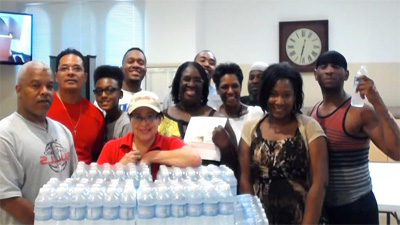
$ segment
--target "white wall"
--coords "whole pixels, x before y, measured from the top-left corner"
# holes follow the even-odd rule
[[[279,61],[278,52],[279,21],[314,20],[329,19],[329,41],[330,49],[336,49],[345,55],[350,63],[389,62],[400,62],[400,1],[396,0],[354,0],[342,1],[338,0],[300,1],[291,0],[237,1],[218,0],[220,1],[148,1],[145,8],[146,26],[146,53],[157,57],[152,58],[152,63],[179,62],[186,59],[188,53],[180,55],[180,49],[192,51],[195,46],[195,52],[203,48],[212,49],[216,54],[220,62],[229,60],[243,64],[250,64],[257,60],[264,60],[268,62],[275,62]],[[193,21],[195,17],[198,21]]]
[[[194,55],[201,49],[210,49],[215,53],[219,62],[231,61],[240,64],[247,78],[248,68],[252,62],[261,60],[271,63],[278,62],[278,31],[280,21],[312,20],[329,19],[329,48],[342,52],[347,58],[351,75],[355,72],[360,64],[366,64],[386,103],[390,106],[400,106],[400,1],[395,0],[263,0],[148,0],[143,3],[145,26],[145,41],[144,48],[150,64],[178,65],[187,60],[193,60]],[[0,119],[16,109],[16,96],[9,86],[14,86],[16,68],[0,65]],[[311,106],[321,98],[319,87],[311,74],[304,74],[305,106]],[[101,35],[102,29],[97,21],[95,38],[98,44],[87,53],[97,55],[97,65],[104,64],[104,39]],[[7,11],[23,11],[23,3],[10,0],[0,0],[0,10]],[[51,50],[50,54],[57,54],[61,47],[62,34],[60,30],[55,29],[52,33]],[[100,6],[106,4],[100,2],[98,6],[90,9],[96,16],[105,15],[104,8]],[[59,17],[55,11],[49,12],[51,21],[58,25],[53,27],[59,26]],[[245,80],[242,93],[247,94],[247,80]],[[350,91],[351,82],[347,82],[345,89]],[[80,23],[71,17],[71,23]]]
[[[279,62],[279,21],[316,20],[329,20],[329,48],[341,52],[348,60],[350,73],[354,74],[361,64],[366,64],[370,73],[388,106],[400,106],[400,50],[400,1],[396,0],[333,0],[305,1],[291,0],[237,1],[220,0],[218,1],[147,1],[145,9],[146,27],[145,37],[146,41],[145,49],[151,63],[162,64],[174,63],[178,65],[187,60],[191,60],[197,52],[203,49],[210,49],[216,54],[218,62],[232,61],[241,65],[246,77],[250,65],[255,61],[265,61],[269,63]],[[303,73],[305,98],[305,106],[310,107],[322,98],[319,87],[311,73]],[[243,85],[242,94],[247,94],[247,78]],[[346,91],[351,91],[352,79],[345,86]]]

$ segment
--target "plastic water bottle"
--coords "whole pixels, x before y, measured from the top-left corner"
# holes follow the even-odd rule
[[[202,191],[203,193],[204,202],[203,206],[204,218],[205,223],[210,224],[215,224],[215,220],[217,220],[217,217],[219,212],[218,197],[216,189],[211,183],[207,182],[208,183],[204,183]]]
[[[203,203],[204,201],[203,196],[201,192],[200,187],[192,183],[187,186],[186,187],[187,210],[187,217],[188,215],[187,221],[187,225],[196,225],[201,224],[201,218],[203,214]]]
[[[52,216],[53,220],[58,221],[57,224],[68,224],[67,222],[63,222],[69,218],[69,200],[66,194],[67,193],[67,189],[63,187],[59,187],[56,191],[56,197],[53,202],[52,212]]]
[[[171,215],[171,211],[172,195],[170,191],[167,186],[160,181],[161,182],[157,182],[156,191],[155,212],[155,217],[156,219],[155,224],[164,225],[170,225],[172,224]]]
[[[199,179],[199,178],[196,173],[196,171],[193,167],[190,167],[186,168],[186,174],[185,172],[187,180],[196,181]]]
[[[117,194],[117,189],[113,187],[109,187],[107,190],[107,191],[104,198],[103,211],[103,219],[106,220],[117,220],[119,217],[119,197]]]
[[[120,197],[119,217],[121,220],[126,222],[126,224],[134,224],[135,222],[136,201],[136,191],[133,186],[133,182],[130,187],[130,185],[129,185],[125,187]]]
[[[210,165],[207,165],[207,167],[209,171],[211,177],[211,181],[213,179],[222,179],[222,172],[220,168],[212,164],[208,164]]]
[[[120,181],[125,181],[127,178],[126,174],[124,170],[120,168],[120,170],[119,168],[116,172],[116,178]]]
[[[137,193],[137,225],[154,225],[155,211],[155,199],[154,192],[153,188],[144,181],[142,182],[141,180],[140,186]]]
[[[101,219],[102,217],[103,201],[104,197],[103,193],[99,187],[92,187],[90,193],[91,191],[91,193],[88,198],[86,206],[86,219],[96,221]]]
[[[37,197],[35,200],[35,206],[34,210],[35,220],[35,224],[41,224],[39,225],[46,224],[50,224],[50,220],[52,219],[52,208],[51,189],[49,188],[41,188]]]
[[[81,162],[78,162],[76,170],[74,172],[71,177],[76,180],[78,180],[82,178],[87,178],[87,173],[88,167],[84,162],[80,161]]]
[[[180,167],[173,167],[173,171],[175,179],[178,181],[182,181],[183,179],[183,173]]]
[[[230,185],[232,195],[235,196],[237,195],[237,187],[238,183],[233,171],[228,167],[224,165],[223,164],[220,168],[221,171],[222,169],[222,179],[227,183]]]
[[[157,173],[157,180],[159,180],[165,183],[169,181],[170,180],[169,175],[169,171],[165,165],[161,165],[159,171]]]
[[[89,178],[91,182],[93,182],[97,179],[101,178],[101,175],[99,171],[95,169],[90,169],[89,172]]]
[[[128,175],[128,179],[132,179],[134,184],[135,188],[138,188],[139,186],[140,180],[140,176],[139,171],[135,168],[131,167],[129,170]]]
[[[204,179],[208,181],[212,180],[211,179],[211,174],[209,172],[208,168],[205,166],[200,166],[198,170],[198,175],[199,177]]]
[[[235,202],[235,198],[233,194],[232,196],[230,185],[227,183],[220,183],[219,186],[218,190],[219,202],[219,212],[221,219],[221,225],[229,225],[234,224],[234,216]]]
[[[184,223],[184,218],[187,214],[187,204],[183,186],[178,184],[171,187],[172,194],[171,215],[172,219],[173,217],[173,224],[180,225],[186,224]]]
[[[238,203],[237,205],[236,203],[235,210],[234,214],[235,216],[235,221],[234,225],[245,225],[244,211],[242,205]]]
[[[360,92],[356,92],[357,84],[358,86],[359,81],[356,80],[358,77],[362,75],[369,76],[368,72],[365,65],[362,65],[358,70],[354,77],[354,85],[353,85],[354,90],[351,97],[351,105],[355,107],[363,107],[364,105],[364,100],[365,99],[361,98]]]
[[[141,174],[142,178],[141,176],[141,181],[145,181],[149,183],[150,184],[151,184],[153,183],[153,179],[149,169],[148,168],[143,170],[142,170]]]
[[[110,169],[104,169],[102,172],[101,176],[104,182],[105,181],[110,181],[115,178],[113,177]]]
[[[73,225],[72,221],[77,222],[73,224],[81,224],[82,222],[86,217],[86,203],[87,199],[84,193],[84,188],[82,187],[76,187],[73,192],[73,194],[70,201],[69,214],[69,219],[72,220],[68,222]]]

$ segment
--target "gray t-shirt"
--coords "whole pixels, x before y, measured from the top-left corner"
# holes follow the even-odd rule
[[[115,121],[111,123],[106,124],[106,130],[107,134],[106,141],[108,141],[112,139],[119,138],[123,136],[132,131],[132,129],[129,118],[127,112],[122,112],[122,113],[119,118]]]
[[[47,119],[48,128],[46,129],[26,119],[16,112],[0,121],[0,199],[5,199],[21,196],[33,205],[39,190],[50,178],[54,177],[63,180],[71,176],[77,165],[77,158],[72,135],[68,129],[60,123],[48,118]],[[0,207],[0,224],[17,224],[18,222]]]

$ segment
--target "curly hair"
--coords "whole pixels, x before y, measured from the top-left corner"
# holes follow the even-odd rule
[[[294,113],[301,113],[301,109],[303,105],[304,98],[303,87],[303,81],[300,73],[293,67],[290,64],[283,62],[284,63],[274,64],[270,66],[263,72],[262,76],[262,80],[260,86],[259,96],[261,108],[265,111],[268,111],[268,99],[270,98],[271,92],[275,86],[278,80],[285,79],[289,80],[293,87],[295,98],[294,105],[292,111]]]
[[[118,82],[118,86],[121,90],[122,86],[123,78],[124,76],[122,71],[119,67],[115,66],[106,65],[102,65],[98,67],[97,67],[94,72],[94,83],[96,84],[99,79],[104,78],[110,78],[115,80]]]
[[[240,84],[240,86],[242,86],[243,76],[242,70],[238,64],[230,62],[226,62],[228,63],[222,63],[217,66],[214,73],[213,78],[212,78],[215,84],[217,89],[219,88],[221,78],[225,75],[228,74],[234,74],[237,78]]]

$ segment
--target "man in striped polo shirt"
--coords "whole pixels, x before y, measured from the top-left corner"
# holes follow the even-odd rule
[[[369,144],[371,139],[381,151],[394,160],[400,160],[400,130],[393,116],[388,110],[372,80],[368,77],[363,75],[357,78],[359,82],[356,90],[360,92],[362,98],[366,97],[372,106],[365,104],[361,107],[354,107],[350,105],[351,97],[344,89],[344,83],[349,77],[346,60],[343,55],[335,51],[327,51],[318,58],[314,75],[320,86],[323,96],[323,100],[315,105],[310,114],[314,118],[320,123],[328,138],[329,164],[329,184],[327,188],[325,200],[325,206],[330,224],[379,224],[378,209],[376,200],[372,191],[371,179],[369,173],[368,164]]]

